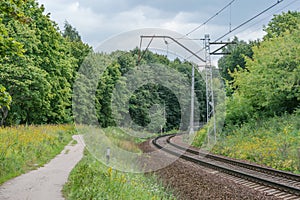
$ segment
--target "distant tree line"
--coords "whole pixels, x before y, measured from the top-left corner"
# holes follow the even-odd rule
[[[116,124],[116,121],[124,121],[128,120],[141,127],[146,127],[151,123],[155,126],[146,129],[152,131],[157,131],[158,126],[161,122],[159,116],[165,115],[166,122],[162,128],[166,131],[180,128],[187,129],[189,124],[189,118],[190,110],[182,115],[182,108],[178,99],[172,90],[176,90],[182,86],[176,85],[172,89],[158,83],[148,83],[142,84],[132,93],[125,94],[129,88],[126,87],[127,81],[126,74],[138,66],[151,66],[158,63],[167,68],[169,68],[177,71],[191,83],[192,64],[188,62],[177,59],[170,61],[166,56],[157,54],[147,50],[142,52],[143,56],[139,64],[137,63],[140,53],[137,48],[127,52],[121,51],[117,51],[110,54],[98,53],[94,53],[88,56],[83,64],[89,71],[89,75],[84,72],[80,72],[81,79],[80,83],[76,84],[74,90],[76,94],[72,99],[76,102],[76,107],[74,107],[74,115],[77,123],[88,124],[92,122],[99,124],[103,127],[121,125],[125,124]],[[195,91],[198,109],[201,111],[196,118],[199,122],[205,121],[206,111],[205,82],[200,74],[196,72],[195,79]],[[122,96],[129,100],[127,109],[119,105],[112,106],[113,93],[117,86],[119,86],[117,93],[124,93],[121,95],[132,95],[130,96]],[[90,86],[95,84],[92,76],[103,69],[103,64],[105,69],[100,75],[96,75],[97,88],[94,96],[94,100],[90,101],[85,97],[90,97]],[[140,83],[144,75],[138,74],[133,74],[134,82]],[[158,106],[162,108],[157,110],[157,116],[150,114],[152,107]],[[96,111],[96,115],[91,114],[88,109],[95,106]],[[123,113],[130,113],[130,119],[125,119]],[[119,115],[114,115],[114,110],[118,109]],[[186,95],[190,91],[186,91],[182,95]],[[190,101],[190,97],[185,98]],[[168,77],[162,77],[167,79],[168,82]]]
[[[74,114],[82,124],[91,120],[96,120],[103,127],[116,125],[111,104],[113,91],[117,83],[125,82],[122,78],[125,74],[136,66],[139,53],[138,48],[128,52],[117,51],[110,54],[95,53],[90,46],[81,41],[81,37],[76,29],[66,22],[62,33],[56,23],[50,20],[50,14],[44,14],[45,8],[34,0],[1,0],[0,5],[0,120],[0,125],[60,123],[74,123]],[[129,111],[135,123],[144,127],[153,120],[149,115],[149,109],[154,105],[164,105],[166,109],[166,123],[164,129],[169,130],[179,127],[181,122],[180,107],[176,98],[169,89],[159,85],[148,84],[141,87],[130,98]],[[101,63],[108,66],[98,79],[94,102],[96,111],[96,119],[92,119],[84,106],[77,106],[75,115],[72,110],[72,101],[84,101],[73,96],[73,91],[78,90],[88,96],[88,89],[93,83],[86,79],[86,84],[74,88],[74,82],[79,75],[77,73],[81,65],[90,66],[98,65]],[[176,59],[171,61],[165,56],[146,51],[141,62],[145,64],[154,63],[159,63],[178,71],[191,80],[191,63]],[[203,111],[199,117],[199,121],[204,121],[206,116],[205,99],[205,83],[200,74],[196,74],[196,96],[199,108]]]

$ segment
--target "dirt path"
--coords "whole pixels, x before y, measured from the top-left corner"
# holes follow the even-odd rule
[[[64,150],[47,164],[39,169],[31,171],[6,182],[0,186],[0,199],[3,200],[63,200],[61,191],[62,187],[67,180],[69,174],[75,165],[79,162],[83,155],[84,144],[81,135],[76,135],[72,137],[78,142],[76,145],[67,145]]]

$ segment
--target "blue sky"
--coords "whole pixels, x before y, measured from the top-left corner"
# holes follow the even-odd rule
[[[120,33],[141,28],[163,28],[178,32],[184,35],[201,24],[231,1],[231,0],[155,0],[79,0],[75,1],[69,0],[38,0],[39,4],[44,4],[46,8],[46,13],[51,12],[51,19],[57,23],[62,30],[65,19],[78,30],[82,37],[83,41],[95,47],[104,40]],[[209,33],[212,39],[215,39],[222,35],[230,29],[229,23],[233,28],[260,12],[269,6],[277,2],[277,0],[235,0],[230,7],[225,10],[205,26],[189,35],[190,38],[203,38],[205,33]],[[274,14],[278,14],[288,10],[300,10],[300,0],[285,0],[257,19],[227,36],[224,40],[231,38],[235,35],[244,40],[254,40],[263,36],[262,26],[267,24]]]

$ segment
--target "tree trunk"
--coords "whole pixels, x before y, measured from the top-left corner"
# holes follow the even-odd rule
[[[5,121],[6,117],[7,119],[8,112],[8,108],[5,106],[3,106],[0,110],[1,116],[0,127],[4,125]]]

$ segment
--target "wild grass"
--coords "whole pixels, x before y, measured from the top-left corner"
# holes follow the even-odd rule
[[[163,200],[176,199],[175,197],[169,189],[165,189],[157,178],[153,175],[149,174],[145,175],[140,173],[127,173],[116,170],[111,167],[108,167],[95,158],[95,154],[90,152],[87,147],[83,158],[72,171],[69,177],[68,181],[64,187],[63,192],[67,200],[84,200],[86,199],[101,200],[105,199],[110,200],[132,200],[136,199],[155,200]],[[111,127],[106,129],[96,130],[101,136],[105,135],[107,137],[118,147],[125,150],[136,153],[141,153],[141,151],[138,147],[138,141],[143,141],[127,134],[122,130],[118,128],[113,128]],[[127,165],[127,163],[119,163],[123,161],[118,158],[118,166],[123,165]],[[101,141],[96,138],[91,137],[95,141]],[[97,148],[103,148],[98,145]],[[113,160],[110,161],[113,165]]]
[[[226,128],[219,139],[217,144],[213,147],[213,152],[219,154],[239,159],[247,160],[272,167],[278,169],[296,173],[300,173],[300,112],[298,111],[293,114],[287,114],[271,118],[252,121],[244,124],[240,127],[231,126]],[[203,130],[199,132],[199,136],[203,136]],[[200,147],[201,142],[194,142]],[[199,137],[198,141],[203,140],[203,137]]]
[[[71,141],[71,137],[75,130],[73,125],[43,125],[39,126],[20,126],[12,127],[0,128],[0,184],[4,182],[9,179],[19,175],[27,171],[41,166],[47,162],[51,159],[56,155],[61,152],[65,145],[70,141]]]
[[[72,171],[70,175],[67,183],[64,187],[63,192],[67,200],[86,200],[84,199],[101,200],[105,199],[110,200],[133,200],[137,199],[142,200],[167,200],[176,199],[169,190],[166,190],[153,175],[148,175],[146,176],[142,174],[126,173],[118,171],[104,165],[97,160],[86,150],[84,157],[76,166]]]

